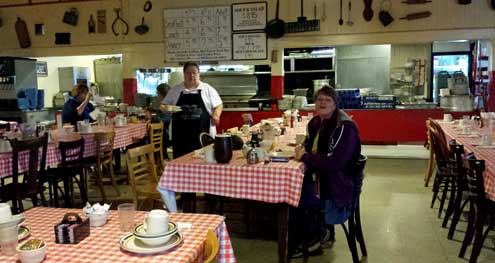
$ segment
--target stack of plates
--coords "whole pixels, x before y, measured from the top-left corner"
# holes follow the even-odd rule
[[[141,254],[152,254],[163,253],[181,244],[183,240],[182,235],[178,231],[177,225],[172,222],[168,222],[168,229],[165,233],[159,234],[147,234],[144,228],[143,224],[137,225],[134,229],[133,233],[127,235],[122,238],[119,243],[121,248],[129,252]]]
[[[282,110],[291,109],[294,97],[293,95],[284,95],[282,100],[278,100],[278,108]]]

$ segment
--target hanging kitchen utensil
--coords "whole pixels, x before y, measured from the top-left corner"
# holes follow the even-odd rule
[[[381,11],[379,13],[379,19],[383,25],[384,26],[386,27],[387,26],[394,21],[394,20],[390,13],[389,13],[392,4],[390,0],[382,0],[380,7]]]
[[[365,20],[366,21],[371,21],[372,17],[373,17],[374,13],[372,9],[372,0],[364,0],[365,8],[363,12],[363,17]]]
[[[322,9],[323,7],[323,13],[321,17],[321,21],[324,22],[326,19],[327,18],[326,13],[326,5],[325,1],[327,0],[323,0],[323,4]]]
[[[91,13],[90,18],[88,22],[88,33],[95,33],[95,22],[93,18],[93,16]]]
[[[144,11],[147,12],[151,11],[152,7],[152,5],[151,1],[146,1],[143,8]]]
[[[313,31],[319,31],[320,29],[320,21],[316,19],[312,20],[307,20],[307,19],[303,14],[303,0],[301,0],[301,16],[297,18],[297,22],[290,22],[285,24],[285,31],[288,33],[304,32]]]
[[[278,38],[282,37],[285,33],[285,23],[283,20],[279,19],[279,0],[277,0],[276,7],[276,14],[275,19],[272,20],[268,22],[265,28],[265,31],[270,38]]]
[[[343,5],[342,0],[340,0],[340,8],[339,12],[340,16],[338,22],[338,23],[341,27],[343,25],[342,12],[343,7],[341,6]]]
[[[63,18],[63,22],[71,25],[76,26],[77,24],[79,13],[77,9],[75,8],[70,8],[70,9],[66,11]]]
[[[465,5],[471,4],[471,0],[458,0],[458,4]]]
[[[400,18],[402,20],[406,20],[404,19],[410,20],[414,20],[423,18],[427,18],[427,17],[431,16],[432,13],[429,11],[423,11],[425,12],[412,13],[408,14],[404,17]]]
[[[354,24],[354,23],[351,19],[351,13],[352,5],[351,0],[349,0],[348,7],[348,17],[346,23],[349,26],[353,26]]]
[[[23,48],[27,48],[31,46],[31,44],[28,31],[27,26],[24,20],[22,20],[19,16],[15,24],[15,29],[20,47]]]
[[[119,33],[117,33],[115,27],[117,22],[120,21],[122,24],[122,33],[123,35],[127,35],[129,30],[129,26],[127,22],[120,17],[120,13],[121,9],[119,8],[115,8],[114,10],[116,13],[116,17],[112,24],[112,30],[114,35],[118,37]]]
[[[106,10],[97,10],[97,32],[100,33],[106,33]]]
[[[427,0],[405,0],[407,1],[402,1],[402,3],[409,4],[423,4],[430,3],[433,1]]]
[[[1,16],[0,18],[0,27],[4,26],[3,25],[3,22]]]
[[[143,15],[141,25],[136,26],[135,28],[135,32],[141,35],[147,33],[149,31],[149,27],[145,24],[144,20],[144,16]]]

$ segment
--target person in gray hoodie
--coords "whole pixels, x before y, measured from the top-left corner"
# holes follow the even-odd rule
[[[290,253],[296,257],[300,254],[300,247],[304,244],[309,251],[317,249],[325,235],[322,232],[324,220],[327,224],[336,224],[347,219],[353,198],[354,185],[353,180],[353,172],[361,151],[361,145],[357,126],[345,112],[338,109],[338,97],[334,88],[326,85],[315,93],[316,109],[317,115],[309,121],[307,128],[307,135],[304,145],[297,146],[295,150],[295,159],[302,161],[306,168],[299,206],[290,210],[289,215],[289,222],[291,230],[289,234],[289,245]],[[325,220],[321,219],[321,209],[325,210]]]

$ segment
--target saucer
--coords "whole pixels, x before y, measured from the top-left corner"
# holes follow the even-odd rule
[[[18,230],[18,239],[19,241],[26,238],[27,237],[31,234],[31,228],[29,226],[21,225]]]
[[[278,152],[270,152],[269,155],[271,157],[275,157],[290,158],[294,156],[295,154],[295,152],[291,151],[282,151]]]
[[[147,234],[142,223],[134,227],[134,229],[133,234],[137,236],[146,238],[159,237],[163,236],[170,235],[173,233],[177,232],[178,228],[176,223],[169,221],[168,224],[168,229],[166,232],[159,234]]]
[[[17,215],[13,215],[11,219],[4,221],[0,222],[0,228],[7,227],[20,224],[21,223],[25,220],[24,216],[23,214],[19,214]]]
[[[121,248],[126,251],[134,253],[143,254],[154,254],[163,253],[177,246],[182,243],[183,239],[182,235],[177,232],[170,239],[166,244],[159,246],[150,246],[145,244],[138,240],[134,234],[129,234],[125,236],[121,239],[119,243]]]

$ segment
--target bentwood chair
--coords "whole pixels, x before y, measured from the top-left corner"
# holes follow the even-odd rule
[[[214,231],[210,229],[208,229],[206,239],[204,245],[204,255],[206,258],[203,263],[210,263],[215,262],[219,249],[219,242],[217,237]]]
[[[426,119],[427,137],[427,142],[429,149],[429,158],[427,167],[427,173],[426,171],[424,182],[425,180],[425,187],[427,187],[429,183],[431,176],[432,176],[435,165],[434,151],[432,146],[431,137],[431,122],[434,120],[429,119],[427,121]]]
[[[205,147],[206,146],[214,143],[214,139],[209,133],[203,132],[199,134],[199,140],[201,147]]]
[[[46,165],[47,143],[48,138],[46,134],[45,136],[41,137],[23,140],[19,140],[15,139],[11,141],[13,151],[12,162],[12,182],[1,186],[0,189],[0,200],[3,202],[10,200],[12,201],[12,211],[15,213],[23,212],[24,209],[22,200],[28,198],[32,200],[33,206],[37,206],[39,194],[43,206],[46,206],[46,200],[43,192],[44,190],[41,179],[45,172]],[[23,163],[26,158],[28,161],[28,169],[24,174],[22,182],[19,182],[19,178],[22,173],[19,172],[19,162]]]
[[[157,189],[158,180],[154,158],[154,150],[151,144],[146,145],[130,149],[127,151],[126,156],[128,170],[130,182],[133,194],[133,200],[136,207],[139,208],[139,201],[143,200],[152,200],[153,203],[162,201],[161,196]]]
[[[96,143],[96,156],[89,165],[95,167],[95,172],[94,174],[95,180],[100,190],[103,202],[106,202],[106,193],[104,189],[103,178],[108,177],[118,197],[120,194],[116,181],[116,177],[114,171],[113,156],[115,132],[111,131],[112,132],[100,133],[96,133],[94,138]]]
[[[467,179],[469,191],[469,198],[470,206],[469,217],[465,236],[458,256],[463,259],[468,246],[471,245],[474,236],[474,242],[469,261],[471,263],[475,263],[481,251],[485,239],[486,239],[488,232],[494,229],[495,223],[495,202],[489,199],[488,198],[485,192],[483,174],[485,170],[485,164],[484,160],[478,160],[476,158],[463,160],[464,166],[467,171]],[[485,221],[488,217],[490,218],[488,227],[484,230]]]
[[[155,163],[157,168],[157,174],[161,174],[163,171],[164,167],[163,144],[163,135],[164,131],[163,122],[158,122],[160,123],[153,123],[149,124],[149,130],[148,134],[149,138],[149,141],[153,148],[154,156]]]

